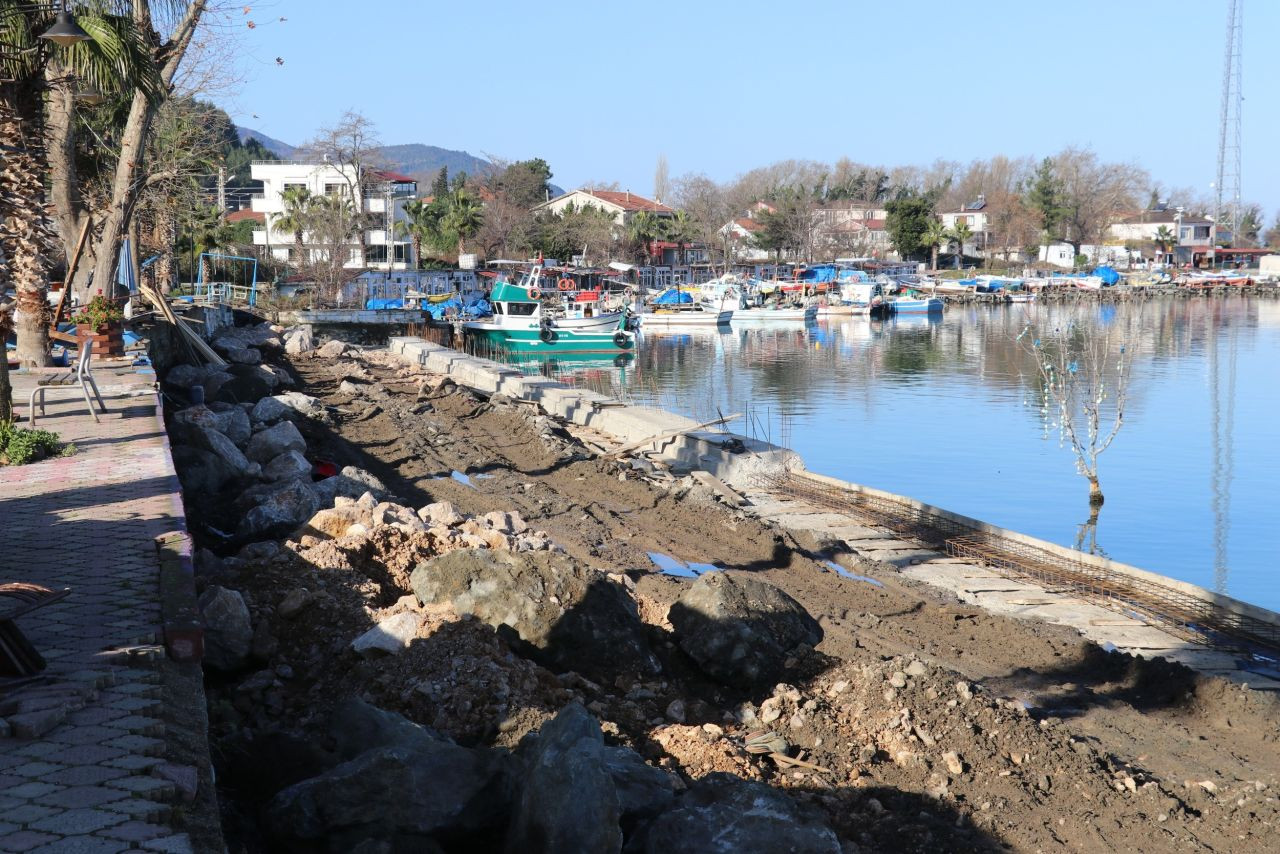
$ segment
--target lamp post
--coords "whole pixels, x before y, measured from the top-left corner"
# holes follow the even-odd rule
[[[1182,216],[1185,208],[1181,206],[1175,207],[1176,221],[1175,241],[1173,249],[1174,251],[1173,258],[1175,266],[1177,266],[1178,248],[1181,244],[1182,238]]]

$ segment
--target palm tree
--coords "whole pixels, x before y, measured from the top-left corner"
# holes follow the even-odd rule
[[[430,204],[420,200],[412,200],[404,203],[403,210],[406,220],[396,223],[396,231],[402,235],[408,235],[411,239],[416,268],[422,268],[422,243],[436,226],[437,217]]]
[[[9,423],[13,421],[12,400],[12,392],[6,347],[6,351],[0,354],[0,408],[0,425]],[[12,316],[8,306],[0,307],[0,346],[4,346],[8,336],[12,331]]]
[[[283,212],[269,215],[276,230],[292,234],[295,240],[297,263],[302,264],[304,260],[303,235],[309,225],[308,209],[313,197],[306,186],[290,186],[282,192]]]
[[[484,216],[481,204],[468,194],[462,186],[458,186],[450,192],[447,205],[448,211],[444,219],[444,224],[447,230],[457,237],[457,251],[460,256],[465,253],[465,241],[476,234],[483,224]]]
[[[955,258],[955,268],[960,269],[964,252],[965,243],[973,237],[973,232],[967,223],[958,220],[955,224],[947,233],[947,239],[959,245],[958,246]]]
[[[931,250],[931,270],[938,270],[938,257],[939,247],[949,239],[947,230],[940,220],[931,219],[921,237],[921,243]]]
[[[696,225],[684,210],[679,210],[669,219],[664,222],[666,238],[677,243],[679,263],[685,263],[685,249],[688,244],[696,240],[698,236]]]
[[[191,217],[189,238],[193,254],[203,255],[203,253],[228,248],[231,244],[232,236],[220,209],[215,206],[201,206],[194,210]],[[201,280],[206,282],[210,281],[210,269],[208,259],[201,258],[200,262]]]
[[[1154,234],[1153,240],[1157,245],[1162,255],[1167,255],[1171,247],[1177,244],[1177,236],[1166,225],[1161,225]]]
[[[651,212],[641,211],[632,216],[626,223],[628,236],[631,241],[639,246],[640,252],[644,259],[644,265],[649,267],[652,257],[651,242],[662,236],[663,222]]]
[[[55,23],[56,4],[33,4],[17,0],[0,0],[0,81],[0,142],[0,150],[5,152],[0,173],[0,251],[5,256],[16,295],[17,356],[22,364],[42,366],[49,364],[49,305],[47,300],[49,273],[58,244],[48,213],[45,181],[50,172],[45,146],[46,110],[70,110],[69,81],[72,77],[106,95],[140,92],[151,101],[163,98],[164,90],[149,53],[147,42],[130,15],[108,14],[101,5],[77,10],[76,21],[91,38],[65,47],[39,37]]]

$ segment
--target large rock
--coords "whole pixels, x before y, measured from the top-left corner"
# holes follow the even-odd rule
[[[289,421],[283,421],[253,435],[246,448],[246,454],[249,459],[264,463],[290,451],[306,452],[306,442],[294,424]]]
[[[298,450],[289,450],[271,460],[263,469],[263,477],[268,481],[278,481],[311,475],[312,464]]]
[[[179,364],[171,368],[165,376],[165,383],[176,388],[188,390],[194,386],[202,383],[206,375],[206,371],[201,368],[184,364]]]
[[[291,355],[296,355],[308,352],[314,349],[314,341],[311,326],[300,326],[287,333],[285,341],[285,352]]]
[[[389,494],[387,489],[380,479],[365,470],[352,466],[346,466],[336,475],[317,482],[315,488],[325,506],[332,505],[335,497],[343,497],[357,499],[367,492],[373,495],[375,499],[384,500]]]
[[[602,757],[603,765],[613,782],[624,827],[632,821],[657,815],[673,803],[684,784],[674,773],[649,765],[634,750],[619,746],[606,746]]]
[[[315,398],[300,392],[287,392],[279,395],[264,398],[255,405],[249,417],[256,423],[271,423],[298,415],[319,419],[326,415],[326,407]]]
[[[526,762],[527,769],[520,795],[514,808],[506,846],[506,852],[620,852],[622,847],[621,808],[613,780],[605,766],[603,738],[599,724],[579,703],[571,703],[540,730]]]
[[[413,722],[399,714],[381,709],[356,696],[341,702],[334,710],[329,727],[329,732],[335,743],[335,750],[341,761],[349,760],[366,751],[378,748],[394,746],[410,746],[438,741],[449,741],[434,730]]]
[[[212,348],[221,353],[252,347],[262,349],[279,349],[282,344],[279,336],[271,327],[270,323],[260,323],[252,326],[238,327],[224,327],[217,332],[212,343]]]
[[[634,601],[620,584],[564,555],[546,552],[510,553],[478,548],[453,551],[418,565],[410,577],[411,588],[423,604],[449,603],[458,614],[472,614],[497,629],[513,643],[527,648],[532,657],[562,670],[574,670],[611,681],[619,672],[653,674],[660,668],[648,646]]]
[[[269,825],[281,839],[323,841],[331,851],[349,851],[362,839],[391,839],[401,835],[472,834],[498,826],[510,800],[506,792],[507,760],[500,754],[481,749],[471,750],[433,737],[429,730],[415,726],[389,713],[382,713],[382,720],[370,722],[367,714],[357,713],[362,732],[382,742],[321,775],[286,788],[275,797],[268,808]],[[385,741],[370,731],[370,723],[385,725]]]
[[[243,541],[252,541],[285,536],[311,518],[319,508],[321,502],[315,491],[305,480],[285,481],[282,487],[270,493],[244,516],[237,530],[237,536]]]
[[[228,350],[225,355],[228,361],[236,364],[249,365],[259,365],[262,361],[261,351],[256,348],[250,347]]]
[[[253,638],[253,630],[249,611],[240,592],[214,585],[207,588],[197,601],[204,630],[204,662],[214,668],[229,671],[237,669],[244,664],[250,652]]]
[[[340,357],[346,354],[350,348],[348,344],[339,340],[330,340],[316,350],[316,355],[325,358],[335,358]]]
[[[192,495],[213,495],[217,493],[238,477],[238,472],[219,456],[207,450],[186,445],[174,445],[172,449],[172,457],[183,491]]]
[[[206,385],[206,399],[214,399],[235,404],[246,402],[252,403],[270,394],[278,383],[277,377],[260,365],[251,365],[230,364],[225,367],[225,373],[231,376],[220,383],[215,394],[211,395]]]
[[[841,846],[835,833],[820,820],[815,811],[803,808],[783,793],[765,784],[742,781],[728,774],[714,773],[697,782],[675,808],[660,815],[632,837],[626,848],[627,854],[775,854],[782,851],[791,854],[841,854]]]
[[[784,674],[784,663],[791,650],[802,644],[815,645],[823,638],[820,626],[799,603],[776,587],[746,576],[715,572],[702,575],[670,609],[668,616],[680,646],[710,676],[727,684],[747,688],[775,684]]]
[[[210,427],[195,425],[191,431],[190,436],[192,443],[218,456],[240,476],[256,476],[260,470],[260,466],[254,465],[226,435]]]
[[[216,430],[231,439],[237,446],[241,446],[250,438],[252,431],[248,415],[238,407],[217,411],[203,405],[194,405],[178,411],[172,416],[172,427],[179,440],[194,442],[192,427],[203,426]]]

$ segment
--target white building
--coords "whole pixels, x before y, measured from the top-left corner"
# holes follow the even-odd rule
[[[345,267],[355,269],[408,269],[417,267],[410,238],[397,234],[396,224],[405,221],[404,204],[416,197],[417,185],[413,178],[393,172],[368,169],[360,181],[356,179],[351,166],[303,161],[256,161],[250,165],[252,179],[263,182],[263,194],[252,197],[252,211],[265,215],[264,228],[253,230],[254,245],[262,247],[278,261],[298,263],[295,234],[277,229],[276,221],[285,211],[283,193],[293,187],[303,187],[313,195],[346,198],[356,194],[355,207],[366,216],[366,257],[361,257],[359,240],[352,238],[346,247]],[[323,251],[304,232],[303,242],[308,261],[318,259],[316,254]]]
[[[588,206],[593,206],[613,216],[615,223],[623,227],[631,217],[640,212],[648,212],[658,217],[672,217],[676,214],[673,209],[661,203],[627,191],[611,191],[588,189],[577,189],[540,204],[532,208],[536,212],[546,211],[558,215],[571,205],[580,210]]]
[[[965,204],[959,210],[945,211],[939,214],[943,226],[949,231],[954,230],[958,224],[965,224],[973,235],[961,249],[962,254],[969,252],[980,257],[984,256],[992,237],[992,230],[985,197],[979,196],[975,202]]]

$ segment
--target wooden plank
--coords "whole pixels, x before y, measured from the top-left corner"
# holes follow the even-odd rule
[[[746,499],[718,478],[708,472],[700,470],[691,471],[691,476],[716,492],[736,507],[741,507],[747,504]]]

